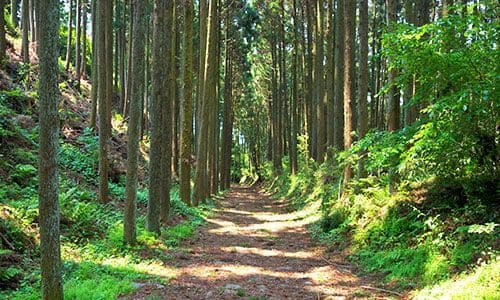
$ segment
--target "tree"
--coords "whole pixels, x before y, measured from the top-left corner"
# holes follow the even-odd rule
[[[344,84],[343,88],[344,108],[344,149],[350,149],[352,142],[352,131],[354,130],[353,121],[353,108],[356,94],[355,87],[356,89],[355,76],[355,43],[356,21],[356,5],[355,1],[344,1],[344,14],[345,22],[344,31],[345,35],[344,68]],[[352,166],[348,164],[344,170],[344,185],[345,187],[352,177]]]
[[[233,123],[232,92],[233,94],[233,61],[232,59],[233,51],[232,47],[234,42],[233,37],[233,9],[232,2],[226,0],[227,5],[226,20],[226,29],[225,46],[226,50],[225,59],[224,95],[223,127],[221,141],[220,166],[220,174],[221,188],[224,190],[229,188],[231,179],[230,177],[231,157]]]
[[[359,111],[358,116],[359,120],[358,121],[359,130],[358,131],[360,140],[366,135],[368,128],[368,109],[367,105],[368,91],[368,77],[369,73],[368,66],[368,0],[361,0],[359,8],[359,39],[360,43],[359,66],[359,70],[360,74],[359,79],[359,100],[358,107]],[[358,172],[359,177],[364,177],[365,173],[363,159],[359,159]]]
[[[140,133],[140,129],[142,114],[142,102],[144,91],[144,82],[142,79],[144,72],[145,46],[145,40],[147,21],[146,9],[147,0],[136,0],[134,3],[135,6],[133,18],[134,26],[134,39],[132,42],[132,74],[130,108],[130,118],[128,126],[127,168],[126,181],[126,202],[124,216],[124,242],[130,245],[134,245],[136,241],[136,225],[135,227],[136,211],[137,185],[138,180],[137,176],[138,168]]]
[[[68,17],[67,29],[68,31],[67,35],[66,56],[66,61],[65,70],[68,71],[69,69],[70,64],[71,60],[71,51],[72,31],[72,19],[73,13],[72,15],[73,5],[73,0],[68,0],[68,8],[69,6]],[[98,1],[96,0],[92,0],[96,2]],[[95,10],[94,13],[95,15]]]
[[[195,206],[207,198],[209,185],[207,167],[207,161],[209,154],[209,148],[208,141],[214,138],[214,134],[210,122],[210,116],[214,109],[214,98],[216,94],[216,78],[208,75],[215,73],[212,71],[217,65],[216,53],[218,41],[215,37],[217,36],[216,24],[217,20],[217,1],[210,1],[209,6],[209,10],[207,32],[207,44],[205,56],[205,69],[203,78],[205,82],[203,85],[203,100],[201,104],[201,121],[200,132],[197,138],[197,161],[195,175],[195,182],[193,196],[193,203]]]
[[[190,205],[191,204],[190,195],[191,161],[192,149],[193,119],[193,40],[194,5],[192,0],[186,0],[184,14],[184,97],[182,105],[182,111],[181,120],[182,126],[180,136],[181,141],[180,150],[180,173],[179,192],[181,200]]]
[[[395,68],[391,68],[388,72],[388,82],[389,86],[388,95],[388,108],[387,123],[389,131],[394,131],[399,129],[400,119],[400,105],[399,92],[395,82],[397,74]],[[397,0],[386,0],[387,14],[387,21],[390,26],[397,22],[397,11],[396,13]]]
[[[335,50],[334,59],[335,63],[334,78],[334,118],[333,122],[334,132],[334,147],[340,150],[344,148],[344,135],[343,131],[344,125],[344,49],[345,45],[344,20],[344,11],[343,7],[346,0],[337,0],[337,12],[335,26]]]
[[[80,89],[81,69],[81,29],[82,15],[81,17],[82,1],[80,0],[76,0],[76,32],[75,53],[75,70],[77,83],[76,88],[78,90]]]
[[[166,201],[163,184],[165,185],[167,175],[164,156],[169,159],[166,149],[169,145],[162,140],[162,132],[169,130],[164,112],[170,114],[170,109],[163,111],[163,106],[171,107],[170,100],[171,94],[167,94],[168,88],[163,79],[168,77],[169,66],[166,59],[165,54],[170,52],[173,45],[169,38],[169,28],[165,25],[172,22],[167,19],[172,17],[172,7],[166,0],[156,0],[154,4],[153,21],[152,67],[152,96],[151,109],[150,164],[149,197],[147,215],[147,227],[148,231],[160,233],[160,204]]]
[[[29,55],[29,0],[22,0],[22,19],[21,17],[22,25],[22,44],[21,55],[24,63],[29,63],[30,60]]]
[[[96,33],[98,42],[96,46],[98,55],[97,73],[98,73],[98,94],[99,134],[99,199],[101,203],[107,203],[109,199],[108,174],[108,161],[109,137],[108,133],[110,130],[108,121],[108,104],[111,100],[107,97],[106,74],[107,70],[106,65],[106,36],[105,31],[99,29]],[[98,13],[97,20],[98,28],[105,28],[105,22],[107,6],[106,1],[97,1],[98,3],[97,10],[93,12]]]
[[[326,138],[324,92],[324,80],[323,63],[324,59],[323,26],[323,0],[316,0],[316,17],[315,36],[316,42],[315,71],[315,101],[317,117],[317,160],[319,163],[323,162],[325,154]]]
[[[39,34],[39,59],[40,63],[39,96],[40,113],[39,120],[40,124],[39,143],[39,185],[38,189],[39,207],[40,247],[42,288],[42,299],[47,300],[54,300],[63,299],[59,227],[60,216],[58,198],[58,170],[59,120],[58,109],[60,96],[58,86],[58,61],[59,51],[58,47],[59,25],[59,1],[55,0],[37,1],[36,5]]]
[[[11,21],[15,28],[19,27],[19,19],[18,15],[19,7],[20,0],[11,0],[11,13],[10,11],[11,17]]]
[[[2,16],[0,16],[0,64],[3,64],[3,62],[6,56],[6,39],[5,22],[5,18]],[[2,13],[5,9],[5,0],[0,0],[0,10]]]
[[[89,126],[95,130],[96,125],[96,121],[98,96],[98,89],[99,79],[98,75],[99,69],[98,59],[99,59],[97,43],[98,39],[97,28],[97,17],[98,13],[97,6],[97,0],[91,0],[91,16],[92,32],[91,38],[92,42],[91,44],[92,50],[91,73],[91,84],[92,82],[91,91],[91,107],[90,122]]]

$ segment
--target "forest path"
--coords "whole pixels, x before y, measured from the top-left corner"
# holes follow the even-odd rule
[[[305,226],[311,222],[309,218],[296,212],[287,212],[287,201],[274,199],[257,188],[240,186],[234,186],[220,201],[219,207],[198,230],[194,237],[182,243],[183,251],[175,255],[173,260],[165,261],[165,267],[171,269],[175,275],[168,285],[147,284],[136,293],[126,299],[362,299],[366,298],[386,299],[385,295],[367,287],[370,282],[367,278],[358,277],[352,273],[348,264],[339,257],[335,256],[328,258],[323,248],[315,246]]]

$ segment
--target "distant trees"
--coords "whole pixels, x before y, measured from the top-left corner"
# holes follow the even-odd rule
[[[58,177],[59,127],[59,118],[58,109],[60,96],[58,83],[59,29],[59,1],[55,0],[37,1],[36,7],[39,35],[39,51],[40,67],[39,90],[38,89],[40,110],[39,120],[40,124],[39,143],[39,186],[38,190],[39,206],[40,244],[42,291],[42,299],[53,300],[63,299],[61,271],[61,262],[59,228]]]

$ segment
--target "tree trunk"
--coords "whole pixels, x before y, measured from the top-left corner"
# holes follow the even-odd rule
[[[146,9],[147,0],[134,0],[135,7],[133,19],[134,25],[134,38],[132,42],[132,70],[133,78],[131,84],[130,113],[130,118],[128,126],[127,168],[126,181],[126,202],[124,214],[124,242],[133,246],[136,242],[136,225],[135,227],[136,211],[137,185],[138,180],[137,175],[138,167],[140,132],[140,128],[142,113],[142,100],[144,92],[144,83],[143,78],[144,70],[145,48],[145,40],[147,21]]]
[[[344,131],[343,133],[344,125],[344,55],[345,41],[344,8],[343,8],[345,0],[337,0],[337,11],[335,31],[336,31],[335,38],[335,54],[334,93],[334,147],[340,150],[344,149]]]
[[[76,90],[80,90],[81,67],[81,47],[80,49],[81,41],[81,0],[76,0],[76,20],[75,18],[76,24],[76,31],[75,52],[75,64],[76,82],[77,80],[76,86]]]
[[[98,74],[98,99],[99,103],[98,107],[99,119],[99,176],[100,180],[99,187],[99,199],[101,203],[106,203],[109,201],[108,178],[108,163],[109,135],[107,134],[110,129],[108,129],[107,115],[107,108],[108,102],[106,84],[106,74],[107,70],[106,65],[106,35],[104,30],[99,30],[96,32],[97,40],[96,46],[98,55],[98,62],[97,66]],[[98,1],[98,22],[98,28],[105,28],[105,23],[107,4],[103,1]]]
[[[30,27],[31,39],[33,42],[37,41],[37,37],[35,19],[35,7],[34,9],[35,3],[34,5],[35,0],[29,0],[29,19]]]
[[[350,149],[352,142],[352,131],[355,129],[353,125],[353,106],[355,99],[356,92],[355,75],[355,52],[356,14],[356,5],[355,1],[344,1],[344,10],[345,26],[344,30],[345,34],[344,69],[344,149]],[[345,188],[352,177],[352,166],[348,164],[344,170],[344,186]]]
[[[193,29],[194,11],[193,0],[186,0],[185,4],[184,19],[184,93],[184,99],[182,107],[182,113],[181,117],[182,127],[181,131],[180,160],[180,176],[179,191],[180,197],[187,205],[191,205],[190,194],[191,160],[192,151],[193,119],[193,41]]]
[[[1,68],[3,68],[3,64],[5,59],[6,59],[6,36],[5,23],[5,19],[2,15],[2,17],[0,17],[0,60]],[[5,8],[5,0],[0,0],[0,11],[4,12]]]
[[[68,22],[67,26],[68,32],[67,36],[66,55],[66,61],[65,70],[67,71],[69,70],[71,55],[71,51],[72,31],[72,20],[73,0],[68,0],[69,9],[68,14]]]
[[[11,0],[11,21],[15,28],[18,28],[19,26],[19,18],[18,14],[19,8],[20,0]]]
[[[368,0],[361,0],[359,8],[359,34],[360,48],[359,70],[360,74],[359,79],[359,100],[358,107],[359,111],[358,116],[358,121],[359,131],[358,129],[359,138],[361,139],[366,135],[368,128],[368,99],[368,77],[369,77],[368,60]],[[364,158],[361,157],[358,164],[358,177],[366,177],[365,167],[364,166]]]
[[[59,118],[58,109],[60,96],[58,82],[59,30],[59,0],[54,0],[38,1],[36,5],[40,38],[39,53],[40,71],[39,84],[40,124],[39,147],[39,164],[38,168],[39,182],[38,192],[39,206],[40,248],[42,288],[42,300],[56,300],[63,299],[63,292],[61,272],[61,260],[59,226],[60,215],[58,199],[58,174],[59,132]]]
[[[24,63],[28,63],[30,62],[29,51],[29,0],[22,0],[22,20],[21,18],[22,24],[22,46],[21,53],[22,59]]]
[[[395,69],[391,68],[388,72],[388,82],[389,86],[388,97],[388,111],[387,122],[389,131],[394,131],[399,129],[400,119],[400,105],[399,92],[395,82],[397,74]],[[390,27],[397,22],[396,7],[397,7],[396,0],[386,0],[387,14],[387,21]]]
[[[87,17],[88,5],[87,0],[83,0],[82,9],[82,39],[82,52],[80,65],[81,67],[80,74],[85,77],[86,75],[86,69],[87,59],[86,61],[87,53]]]
[[[334,16],[334,0],[328,0],[327,3],[327,31],[325,35],[326,39],[326,58],[326,71],[325,69],[326,77],[326,91],[325,112],[326,116],[325,120],[326,134],[326,149],[333,147],[334,143],[334,128],[333,124],[334,116],[334,27],[335,29],[333,14]]]
[[[228,3],[226,21],[226,31],[225,48],[226,52],[225,57],[225,67],[224,90],[224,101],[223,124],[221,143],[220,168],[220,174],[221,188],[224,190],[229,189],[230,185],[231,148],[232,144],[232,97],[233,86],[232,83],[232,67],[232,43],[234,43],[233,37],[232,18],[232,5],[230,1],[225,1]]]
[[[91,73],[91,84],[92,82],[91,91],[91,106],[90,127],[95,130],[96,125],[96,121],[98,96],[98,91],[99,79],[98,75],[99,71],[99,66],[98,62],[99,56],[97,44],[98,44],[97,24],[98,20],[98,13],[97,0],[91,0],[91,11],[92,35],[91,37],[92,41],[91,45],[92,49]]]
[[[209,149],[209,145],[208,141],[214,138],[210,122],[210,116],[213,111],[213,98],[216,92],[216,80],[218,79],[208,75],[215,73],[212,71],[217,65],[216,56],[215,58],[218,41],[213,37],[217,36],[216,30],[217,14],[217,1],[210,1],[209,6],[209,11],[207,31],[207,42],[205,60],[205,66],[203,90],[204,94],[201,110],[201,123],[200,132],[198,137],[197,160],[195,175],[195,182],[193,196],[193,204],[198,205],[200,201],[204,201],[208,195],[208,183],[207,162]]]
[[[169,100],[167,104],[163,106],[164,125],[166,129],[162,131],[162,147],[163,151],[162,160],[164,179],[163,188],[162,192],[164,196],[163,200],[160,204],[160,220],[165,223],[168,221],[168,215],[170,208],[170,191],[171,173],[172,133],[172,113],[173,101],[175,98],[175,76],[174,72],[175,68],[175,43],[173,39],[175,27],[174,24],[176,1],[169,1],[167,10],[168,10],[167,28],[169,29],[167,38],[171,41],[171,48],[166,52],[167,68],[169,72],[167,86],[167,93]]]
[[[167,130],[162,107],[169,106],[170,99],[167,93],[167,87],[164,83],[164,78],[168,77],[168,66],[165,57],[165,53],[171,52],[172,44],[169,35],[169,29],[163,24],[167,24],[169,16],[172,12],[168,10],[169,6],[165,0],[155,0],[154,4],[153,23],[152,68],[152,81],[151,124],[150,147],[149,197],[147,213],[147,230],[153,232],[160,233],[160,205],[164,200],[163,188],[162,186],[165,182],[165,166],[162,165],[162,157],[166,149],[162,149],[165,143],[161,139],[163,131]]]
[[[322,164],[325,154],[326,135],[325,126],[325,118],[324,114],[325,110],[324,97],[324,80],[323,63],[324,59],[323,26],[323,0],[316,0],[316,28],[315,26],[316,44],[315,69],[315,79],[316,97],[315,101],[317,117],[317,161]]]

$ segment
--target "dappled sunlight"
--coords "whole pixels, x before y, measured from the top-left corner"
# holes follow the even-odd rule
[[[156,295],[161,299],[169,298],[198,299],[234,299],[236,289],[248,296],[260,296],[272,299],[282,299],[283,295],[291,295],[295,299],[321,299],[329,297],[344,297],[354,294],[364,279],[354,276],[351,272],[325,257],[324,249],[313,244],[307,226],[319,219],[317,203],[310,203],[300,212],[287,213],[285,209],[288,205],[283,199],[275,200],[256,191],[252,188],[234,187],[221,201],[222,207],[216,210],[216,214],[206,220],[208,224],[196,233],[191,241],[185,243],[185,250],[173,254],[173,260],[165,261],[163,267],[154,263],[144,266],[144,272],[164,278],[172,278],[169,285],[159,288],[148,286],[149,295]],[[346,266],[342,260],[339,265]]]
[[[221,247],[222,251],[233,253],[248,254],[254,254],[266,257],[274,256],[281,257],[286,257],[306,259],[314,259],[318,254],[308,251],[287,252],[275,249],[270,250],[252,247],[244,247],[236,246],[234,247]]]

